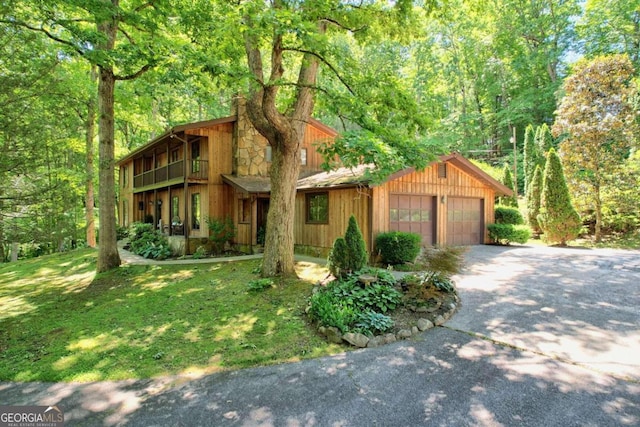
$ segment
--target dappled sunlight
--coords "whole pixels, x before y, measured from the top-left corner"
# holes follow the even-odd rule
[[[0,296],[0,320],[6,319],[12,317],[23,315],[33,311],[39,308],[34,304],[30,303],[25,297],[17,296],[10,297],[4,296]]]
[[[230,319],[229,318],[225,324],[216,326],[217,332],[214,337],[215,342],[228,339],[238,340],[243,338],[251,330],[258,319],[257,317],[245,314],[240,314]]]
[[[112,335],[108,334],[101,334],[94,337],[80,339],[75,341],[71,343],[67,346],[68,350],[73,351],[90,351],[98,348],[103,351],[119,346],[119,339]]]
[[[315,283],[322,280],[326,278],[329,273],[328,269],[324,266],[315,263],[303,261],[298,261],[295,265],[295,269],[297,274],[300,279],[308,282]]]

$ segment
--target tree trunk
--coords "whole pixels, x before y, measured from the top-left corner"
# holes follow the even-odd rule
[[[278,144],[284,149],[273,149],[272,163],[270,174],[271,189],[269,210],[268,214],[262,271],[263,276],[269,277],[278,276],[295,276],[294,245],[294,231],[296,186],[300,167],[299,152],[299,141],[289,140]]]
[[[86,207],[85,211],[86,223],[86,240],[88,247],[96,248],[95,222],[94,215],[94,186],[93,182],[94,176],[94,146],[95,124],[95,102],[94,97],[90,97],[87,104],[86,131]],[[91,74],[91,80],[95,82],[96,76],[95,68],[92,67]]]
[[[596,218],[595,227],[595,242],[599,244],[602,240],[602,204],[600,190],[600,186],[595,184],[594,188],[595,214]]]
[[[118,267],[121,262],[117,248],[116,222],[115,211],[115,180],[114,175],[115,160],[114,137],[114,96],[115,78],[112,70],[100,67],[99,72],[99,83],[98,87],[100,116],[99,117],[99,235],[99,250],[97,266],[97,272],[103,272]]]

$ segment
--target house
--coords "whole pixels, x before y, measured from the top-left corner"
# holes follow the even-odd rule
[[[117,164],[120,170],[119,224],[125,226],[137,221],[153,223],[168,236],[175,250],[185,253],[193,253],[197,247],[208,243],[207,218],[232,218],[237,230],[235,244],[244,251],[253,252],[263,243],[270,193],[269,173],[271,152],[266,140],[252,127],[241,100],[233,116],[176,126],[123,158]],[[373,184],[367,176],[365,165],[325,172],[320,168],[323,160],[315,147],[320,143],[331,143],[338,133],[316,120],[310,119],[301,149],[301,172],[297,187],[295,230],[296,252],[326,257],[336,237],[344,235],[350,215],[355,215],[370,252],[376,235],[381,232],[394,230],[415,232],[422,235],[424,244],[470,245],[488,242],[487,224],[494,221],[494,201],[497,196],[511,194],[511,190],[492,178],[459,154],[443,156],[422,171],[407,169],[393,174],[383,183]]]

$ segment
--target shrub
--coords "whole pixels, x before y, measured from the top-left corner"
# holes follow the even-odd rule
[[[395,279],[388,279],[393,275],[380,272],[379,281],[363,288],[358,282],[360,271],[350,274],[345,279],[335,280],[314,294],[310,300],[310,317],[325,326],[332,326],[337,328],[343,333],[351,331],[368,331],[373,332],[387,324],[385,318],[364,313],[385,313],[394,309],[400,304],[403,294],[394,288]],[[391,285],[386,282],[392,280]]]
[[[193,259],[201,259],[207,256],[207,251],[205,247],[203,246],[198,246],[196,250],[192,255]]]
[[[386,332],[393,327],[394,323],[391,318],[383,314],[372,311],[366,311],[358,314],[355,326],[355,330],[366,335],[373,335]]]
[[[344,277],[353,272],[361,270],[367,264],[367,254],[364,239],[353,214],[349,220],[349,224],[344,237],[340,237],[336,239],[329,255],[327,264],[330,271],[335,277]]]
[[[495,210],[495,224],[505,224],[520,225],[524,224],[524,220],[522,215],[516,207],[496,205]]]
[[[380,254],[382,263],[396,265],[414,261],[420,252],[421,236],[415,233],[393,231],[377,234],[375,241],[375,245],[376,251]]]
[[[227,242],[231,242],[236,236],[236,228],[231,218],[227,217],[223,220],[211,217],[206,220],[207,222],[210,234],[208,238],[212,241],[213,254],[220,254],[224,251],[224,247]]]
[[[416,263],[423,270],[438,272],[450,276],[460,272],[464,262],[463,254],[468,249],[465,247],[457,246],[446,246],[438,247],[431,246],[427,247],[424,247]]]
[[[453,283],[450,278],[445,275],[441,273],[435,272],[430,272],[425,275],[424,283],[428,286],[432,286],[440,291],[448,293],[453,293],[455,290]]]
[[[488,224],[489,237],[496,243],[504,245],[508,245],[513,242],[524,244],[531,238],[531,231],[529,227],[523,225],[503,224]]]
[[[548,152],[543,178],[543,183],[540,208],[540,212],[537,218],[540,226],[544,233],[543,239],[549,243],[558,243],[562,246],[566,246],[567,241],[575,239],[579,235],[582,226],[579,215],[572,204],[561,161],[553,148]]]
[[[126,227],[121,226],[117,226],[116,229],[117,240],[121,240],[127,238],[129,235],[129,229]]]
[[[171,250],[170,250],[167,238],[159,232],[155,230],[153,224],[145,223],[134,223],[129,236],[131,251],[146,258],[157,259],[165,259],[171,255]]]

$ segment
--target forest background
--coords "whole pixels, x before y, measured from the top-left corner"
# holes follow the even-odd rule
[[[235,6],[262,2],[167,1],[1,1],[0,6],[0,229],[0,259],[8,262],[12,248],[20,250],[20,257],[31,257],[84,245],[94,246],[99,164],[97,137],[99,116],[98,82],[105,63],[120,66],[119,82],[114,87],[114,147],[116,159],[154,138],[173,125],[229,115],[234,95],[246,92],[248,83],[237,64],[247,60],[240,49],[244,39],[233,27],[220,24]],[[356,111],[383,129],[404,121],[419,124],[409,129],[437,153],[455,151],[482,162],[491,173],[498,174],[504,164],[517,165],[516,181],[519,193],[525,193],[524,158],[525,129],[529,126],[553,125],[564,96],[563,85],[578,64],[602,55],[625,54],[633,67],[629,84],[634,85],[640,69],[640,1],[592,0],[449,0],[442,2],[377,2],[383,5],[393,3],[393,10],[412,9],[388,25],[375,15],[354,22],[347,32],[325,34],[343,52],[327,52],[318,75],[313,116],[343,133],[363,128]],[[639,161],[637,136],[623,155],[607,160],[615,163],[602,195],[604,233],[636,234],[640,224],[638,181]],[[96,57],[107,50],[91,49],[91,40],[82,39],[82,22],[74,18],[77,9],[94,18],[107,3],[123,14],[118,36],[128,45],[124,57]],[[374,1],[292,1],[263,2],[260,20],[275,6],[317,8],[339,5],[357,10]],[[573,190],[574,203],[586,224],[593,222],[594,208],[586,193]],[[350,97],[337,97],[339,87],[348,87]],[[205,35],[199,33],[218,24],[220,28]],[[62,27],[73,37],[62,39]],[[292,28],[297,28],[295,15],[291,14]],[[68,17],[52,25],[53,18]]]

